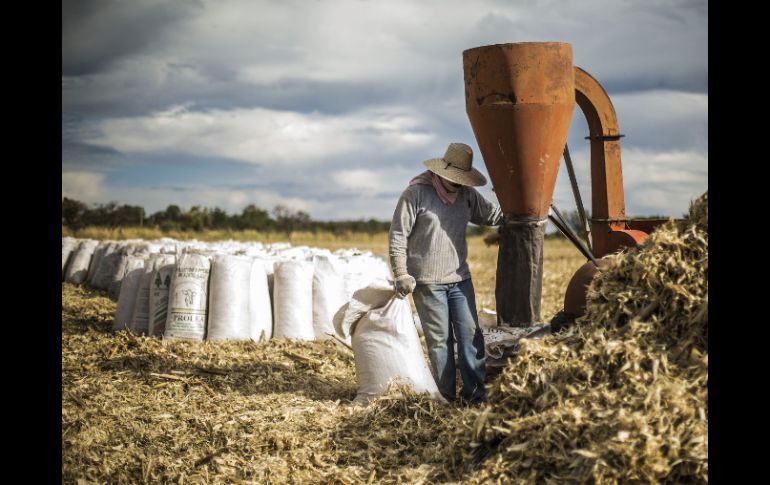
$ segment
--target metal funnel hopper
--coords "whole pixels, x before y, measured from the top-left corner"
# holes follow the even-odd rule
[[[542,219],[547,217],[555,185],[559,164],[567,138],[575,104],[574,70],[571,45],[566,43],[546,42],[503,44],[473,48],[463,52],[466,110],[476,139],[503,212],[515,215]]]
[[[532,42],[493,45],[469,49],[463,52],[466,110],[477,142],[505,217],[500,229],[500,251],[498,259],[496,298],[499,324],[522,326],[540,321],[540,304],[542,284],[542,254],[545,226],[561,158],[567,138],[575,104],[575,79],[571,44],[554,42]]]

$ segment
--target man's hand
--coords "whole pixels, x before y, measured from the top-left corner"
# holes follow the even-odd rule
[[[408,294],[412,293],[416,286],[416,282],[414,278],[410,275],[406,274],[399,277],[395,279],[395,287],[396,293],[399,298],[405,298]]]

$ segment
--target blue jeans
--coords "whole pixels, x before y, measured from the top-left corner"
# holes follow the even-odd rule
[[[413,294],[415,304],[422,326],[428,347],[431,366],[440,392],[449,401],[455,401],[456,373],[454,343],[457,342],[460,372],[463,383],[460,395],[463,399],[472,403],[482,402],[487,398],[484,385],[485,375],[485,352],[483,335],[479,326],[476,309],[474,289],[470,278],[457,283],[445,284],[417,284]]]

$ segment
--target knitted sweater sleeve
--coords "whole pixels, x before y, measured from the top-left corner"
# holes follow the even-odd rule
[[[470,220],[473,224],[491,226],[499,225],[502,221],[502,212],[500,206],[485,199],[479,192],[474,189],[470,188],[469,198],[471,207],[471,216]]]
[[[407,269],[407,254],[408,238],[411,232],[415,222],[417,214],[417,210],[414,190],[407,189],[402,194],[398,202],[394,212],[389,233],[389,255],[391,267],[395,278],[408,274]]]

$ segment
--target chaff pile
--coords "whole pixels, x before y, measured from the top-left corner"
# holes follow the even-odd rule
[[[706,196],[691,206],[689,222],[665,224],[643,246],[623,252],[592,285],[586,315],[574,328],[542,340],[522,342],[520,354],[489,386],[489,405],[477,408],[438,404],[399,387],[367,406],[350,406],[357,391],[352,354],[337,341],[203,342],[168,341],[110,332],[116,304],[103,294],[64,284],[62,315],[62,483],[325,483],[700,482],[708,480],[708,286],[708,213]],[[553,284],[563,289],[580,261],[565,270]]]
[[[124,332],[111,333],[115,303],[102,294],[65,283],[63,287],[62,335],[62,435],[63,483],[367,483],[417,483],[442,466],[445,444],[435,440],[443,422],[468,410],[450,408],[396,386],[387,395],[368,406],[351,406],[357,390],[352,353],[336,340],[300,342],[277,339],[266,342],[207,342],[165,341]]]
[[[645,482],[708,482],[708,226],[707,193],[690,207],[690,217],[684,222],[670,221],[651,235],[644,244],[615,256],[612,266],[591,283],[586,314],[574,329],[539,341],[523,341],[520,354],[490,387],[488,407],[474,413],[474,419],[456,427],[455,437],[461,442],[463,435],[473,435],[469,448],[456,447],[454,460],[465,463],[460,471],[473,482],[531,482],[564,481],[610,483]]]

